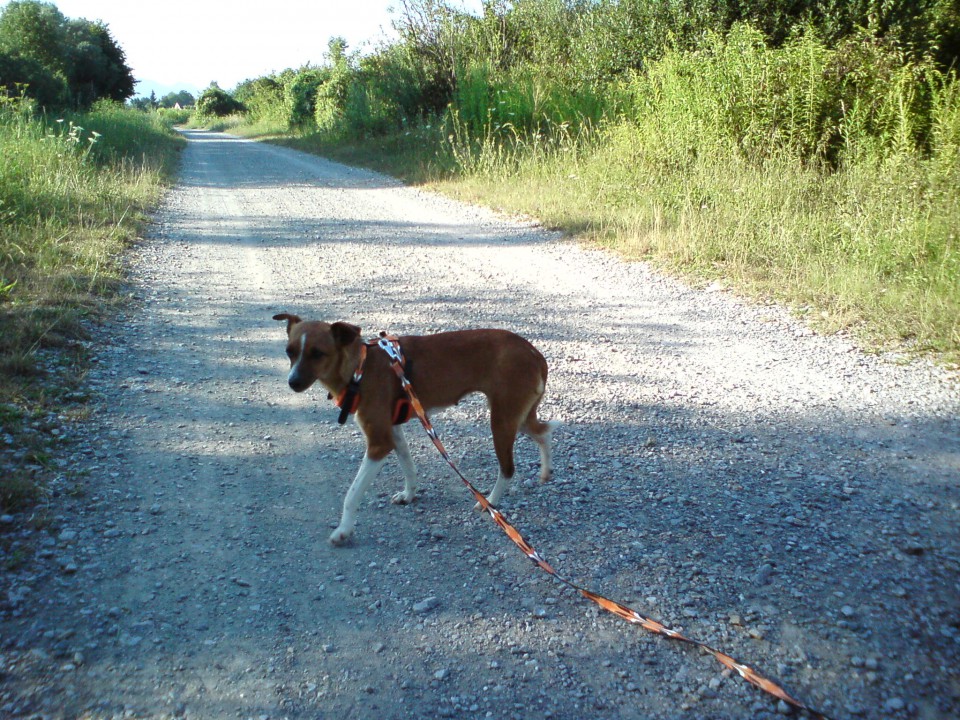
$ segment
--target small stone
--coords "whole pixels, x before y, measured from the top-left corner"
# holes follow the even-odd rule
[[[775,568],[769,563],[764,563],[758,570],[753,579],[754,583],[759,586],[764,586],[769,584]]]
[[[901,698],[895,697],[887,700],[884,704],[884,709],[889,712],[894,712],[899,711],[905,709],[906,705],[905,701]]]
[[[449,675],[449,670],[445,669],[439,669],[434,674],[434,678],[439,681],[445,680]]]
[[[77,531],[70,529],[64,529],[59,533],[58,537],[58,541],[62,543],[69,543],[75,541],[78,535]]]
[[[424,614],[438,607],[440,605],[438,598],[431,596],[413,605],[413,612],[417,614]]]
[[[844,605],[841,609],[841,613],[845,618],[849,618],[853,617],[856,613],[853,607],[849,605]]]

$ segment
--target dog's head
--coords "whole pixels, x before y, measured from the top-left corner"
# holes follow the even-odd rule
[[[361,328],[345,322],[328,323],[316,321],[304,321],[298,316],[288,313],[281,313],[273,316],[273,320],[286,320],[288,339],[286,351],[292,365],[288,377],[288,383],[295,392],[304,392],[318,379],[329,389],[347,382],[342,376],[344,372],[351,373],[353,368],[347,368],[344,361],[346,351],[360,335]]]

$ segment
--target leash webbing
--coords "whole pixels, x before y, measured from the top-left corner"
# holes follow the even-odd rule
[[[562,583],[602,608],[632,624],[638,625],[650,632],[700,648],[712,656],[725,667],[738,673],[744,680],[770,695],[799,710],[804,711],[817,720],[830,720],[826,715],[790,695],[779,685],[761,675],[751,668],[738,662],[732,657],[703,642],[687,637],[655,620],[646,617],[626,606],[595,593],[560,575],[527,541],[464,475],[450,457],[431,423],[404,372],[402,351],[396,338],[382,332],[378,344],[387,354],[413,409],[431,440],[444,459],[476,499],[480,506],[533,563]]]

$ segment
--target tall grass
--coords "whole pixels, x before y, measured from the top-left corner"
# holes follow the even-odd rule
[[[742,290],[792,304],[826,330],[851,329],[873,346],[898,345],[960,357],[960,89],[956,79],[923,62],[908,62],[894,50],[865,39],[830,49],[812,33],[800,34],[780,48],[770,48],[758,32],[739,26],[727,36],[713,35],[694,52],[675,50],[613,87],[610,102],[620,113],[574,134],[567,133],[519,132],[489,123],[477,130],[454,109],[448,117],[451,128],[441,140],[460,172],[444,186],[452,192],[539,217],[544,223],[606,243],[633,257],[643,257],[701,278],[722,278]]]
[[[157,200],[174,167],[178,142],[169,128],[156,117],[110,104],[100,104],[86,114],[39,118],[25,101],[0,99],[0,405],[4,410],[4,430],[13,432],[17,417],[27,417],[49,406],[82,371],[82,320],[97,313],[104,300],[111,296],[121,278],[120,253],[136,235],[146,212]],[[16,505],[11,487],[30,487],[14,474],[0,481],[0,507]]]

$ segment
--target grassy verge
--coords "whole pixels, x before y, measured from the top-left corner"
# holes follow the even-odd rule
[[[30,505],[43,493],[43,478],[52,472],[61,421],[84,413],[76,388],[85,373],[84,324],[115,300],[122,276],[121,253],[136,237],[145,220],[145,213],[157,202],[174,169],[179,141],[169,127],[156,117],[106,103],[85,114],[52,118],[38,118],[22,102],[0,101],[0,424],[0,511],[13,512]]]

